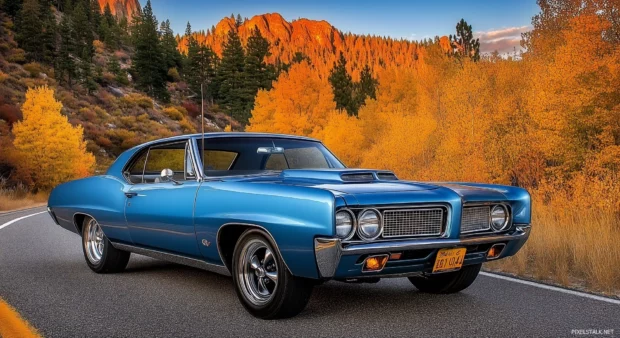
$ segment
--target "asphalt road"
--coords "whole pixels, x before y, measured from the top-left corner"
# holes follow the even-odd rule
[[[253,318],[239,304],[230,279],[204,271],[133,255],[126,272],[112,275],[99,275],[91,272],[85,264],[78,237],[54,224],[46,212],[19,221],[0,229],[0,296],[15,308],[46,337],[87,336],[118,337],[193,336],[239,337],[243,336],[288,337],[434,336],[438,337],[475,336],[500,337],[525,336],[577,336],[571,330],[614,329],[615,336],[620,336],[620,305],[481,275],[470,288],[459,294],[438,296],[419,293],[406,279],[386,279],[376,284],[349,284],[330,282],[316,288],[307,309],[295,318],[278,321],[264,321]],[[44,210],[44,208],[0,215],[0,226],[13,219]]]

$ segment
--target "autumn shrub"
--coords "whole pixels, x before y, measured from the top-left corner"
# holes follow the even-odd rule
[[[4,83],[6,80],[10,78],[10,75],[7,74],[1,71],[0,72],[0,83]]]
[[[4,120],[11,126],[15,123],[20,120],[22,116],[21,112],[17,106],[10,104],[1,104],[0,107],[0,119]]]
[[[188,115],[193,118],[195,118],[201,115],[201,110],[199,105],[194,102],[190,101],[185,101],[182,103],[182,107],[187,111],[187,115]]]
[[[139,107],[145,109],[153,109],[153,100],[147,96],[137,93],[130,93],[121,98],[121,102],[124,106],[128,108],[135,107]]]
[[[183,118],[179,121],[179,125],[181,129],[181,131],[185,134],[196,133],[196,129],[193,124],[186,119],[187,118]]]
[[[173,107],[165,107],[163,111],[170,119],[178,121],[182,120],[184,117],[184,116],[177,108]]]
[[[169,81],[174,82],[179,82],[181,79],[181,77],[176,67],[174,67],[169,69],[167,74]]]
[[[32,194],[26,185],[20,183],[14,184],[10,184],[8,179],[0,177],[0,211],[15,210],[35,206],[44,203],[47,199],[46,193]]]
[[[103,54],[105,51],[105,45],[102,41],[98,40],[94,40],[93,43],[93,47],[95,48],[95,52],[99,54]]]
[[[23,68],[29,73],[30,77],[34,78],[39,76],[39,74],[43,72],[43,68],[40,63],[35,62],[31,62],[24,65]]]
[[[12,49],[9,55],[6,59],[10,62],[14,63],[18,63],[20,64],[25,62],[26,60],[25,50],[17,48],[16,49]]]
[[[46,191],[63,182],[91,174],[95,164],[94,156],[86,151],[86,144],[83,138],[83,130],[81,126],[74,127],[69,124],[66,116],[61,115],[62,104],[55,99],[53,90],[46,87],[30,88],[26,94],[26,100],[22,106],[23,120],[15,124],[13,128],[17,176],[35,191],[41,190]]]

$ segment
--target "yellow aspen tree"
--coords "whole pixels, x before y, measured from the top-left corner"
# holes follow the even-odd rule
[[[28,89],[26,96],[26,100],[22,107],[23,120],[15,124],[13,130],[17,175],[29,184],[33,190],[48,190],[61,183],[69,180],[84,177],[92,173],[95,163],[94,155],[86,151],[86,144],[83,138],[83,130],[81,126],[72,126],[68,121],[67,117],[61,114],[62,104],[55,99],[53,90],[46,86]]]

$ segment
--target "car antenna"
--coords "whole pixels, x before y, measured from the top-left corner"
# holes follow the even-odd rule
[[[201,114],[202,138],[201,142],[202,142],[202,151],[201,155],[202,163],[202,167],[203,179],[205,175],[206,177],[205,164],[205,140],[204,119],[204,100],[203,87],[204,83],[201,83]]]

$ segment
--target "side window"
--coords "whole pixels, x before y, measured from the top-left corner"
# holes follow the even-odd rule
[[[229,170],[233,164],[238,154],[234,152],[225,151],[219,150],[204,150],[205,162],[205,170]]]
[[[159,183],[162,169],[171,169],[174,173],[173,178],[178,181],[188,180],[196,178],[196,173],[188,142],[178,142],[169,144],[152,146],[146,151],[141,154],[137,158],[124,173],[125,177],[132,183]]]
[[[127,180],[134,184],[143,182],[143,173],[148,151],[143,151],[128,169],[124,173]]]

